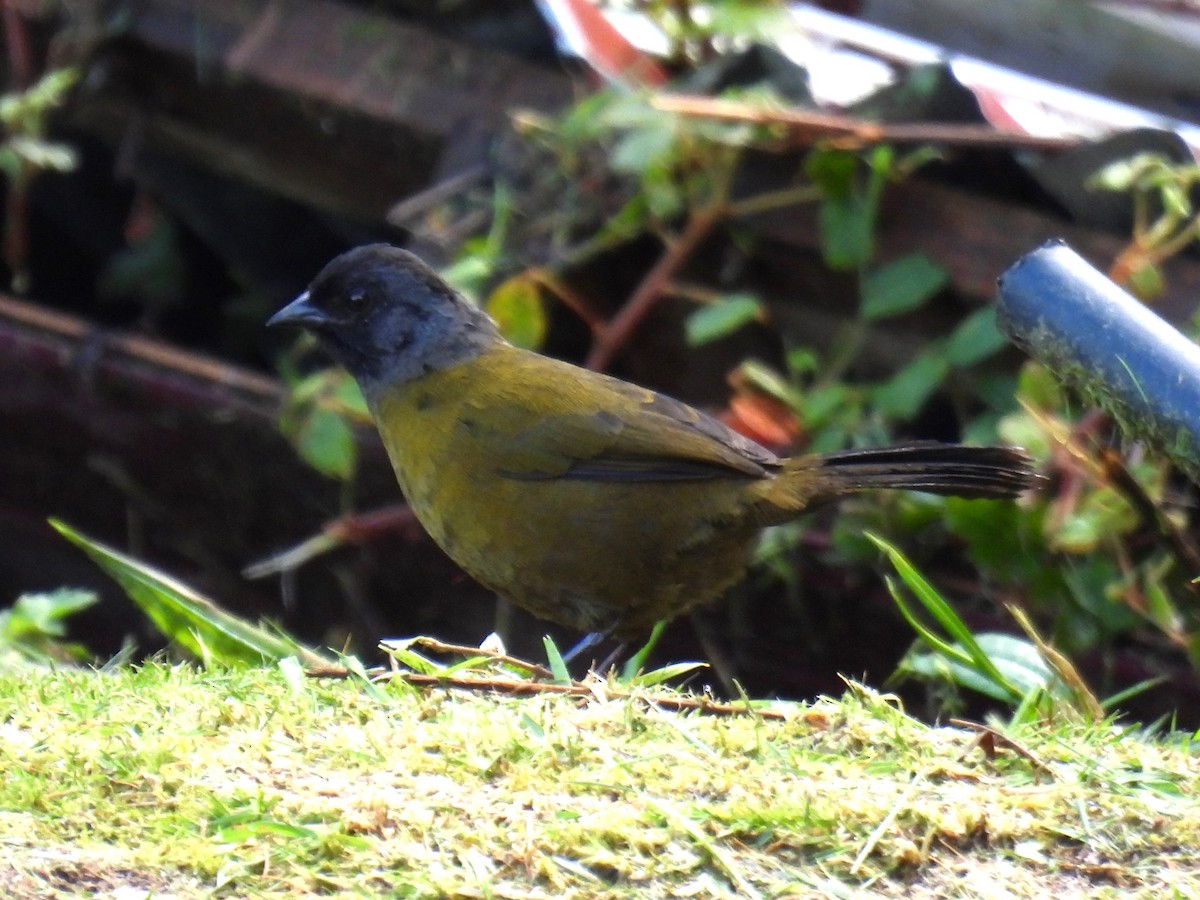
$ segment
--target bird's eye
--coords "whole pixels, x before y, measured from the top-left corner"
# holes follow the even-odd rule
[[[362,288],[351,290],[347,296],[347,303],[351,310],[361,310],[367,305],[367,292]]]

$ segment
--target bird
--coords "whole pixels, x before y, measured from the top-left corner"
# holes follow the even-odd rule
[[[845,495],[875,489],[905,489],[974,498],[1014,498],[1038,480],[1032,459],[1020,448],[925,442],[782,457],[686,403],[640,386],[512,345],[489,315],[448,284],[416,255],[388,244],[369,244],[348,250],[325,265],[304,292],[268,319],[268,325],[304,328],[358,383],[410,509],[438,545],[473,579],[536,616],[583,632],[631,640],[664,621],[716,600],[746,576],[759,533]]]

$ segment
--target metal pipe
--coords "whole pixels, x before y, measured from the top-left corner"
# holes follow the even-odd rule
[[[1001,276],[998,285],[998,326],[1013,342],[1051,369],[1054,374],[1111,413],[1127,436],[1143,439],[1171,458],[1192,480],[1200,483],[1200,347],[1102,274],[1061,241],[1051,241],[1020,259]]]

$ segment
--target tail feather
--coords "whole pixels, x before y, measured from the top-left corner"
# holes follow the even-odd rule
[[[820,482],[828,484],[834,494],[873,489],[905,489],[972,498],[1012,498],[1029,488],[1038,479],[1032,459],[1021,449],[1004,447],[985,447],[932,443],[915,443],[887,448],[841,451],[819,457]]]
[[[1017,496],[1040,480],[1032,460],[1022,449],[1001,447],[977,447],[929,442],[922,442],[883,448],[841,451],[828,454],[793,457],[785,461],[782,472],[764,487],[757,516],[767,523],[785,521],[816,505],[850,493],[880,489],[912,490],[969,498],[1007,499]]]

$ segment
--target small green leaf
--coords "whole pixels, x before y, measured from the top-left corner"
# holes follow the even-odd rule
[[[989,357],[1006,345],[1006,339],[997,327],[996,320],[996,310],[994,306],[988,306],[977,310],[960,323],[947,339],[945,347],[945,358],[954,367],[965,367],[975,364]]]
[[[1066,397],[1062,386],[1049,367],[1031,360],[1023,365],[1018,375],[1017,395],[1020,400],[1036,408],[1049,409],[1056,409],[1066,404]]]
[[[1131,292],[1138,298],[1145,301],[1158,299],[1164,293],[1166,284],[1162,270],[1152,262],[1146,261],[1129,273],[1128,282]]]
[[[886,265],[876,268],[862,280],[860,313],[867,320],[876,320],[908,312],[920,307],[948,283],[948,274],[923,254],[916,253],[896,260]]]
[[[822,191],[823,198],[818,217],[822,256],[828,266],[838,270],[853,270],[864,266],[871,260],[874,250],[874,211],[859,182],[860,159],[848,151],[820,149],[810,154],[805,163],[807,177]]]
[[[547,656],[547,660],[555,683],[561,685],[571,685],[573,681],[564,659],[556,644],[550,636],[544,634],[543,643]]]
[[[629,685],[646,688],[656,686],[672,679],[678,678],[709,666],[705,662],[679,662],[646,672],[633,678]]]
[[[800,410],[804,402],[803,396],[774,368],[758,360],[748,359],[739,366],[738,371],[748,384],[785,404],[794,411]]]
[[[1166,213],[1180,219],[1186,219],[1192,215],[1192,207],[1189,195],[1185,186],[1177,179],[1161,185],[1160,196]]]
[[[615,171],[636,174],[644,174],[667,161],[677,149],[674,129],[671,125],[671,117],[664,117],[666,122],[647,125],[626,134],[617,144],[610,157],[610,164]]]
[[[665,629],[667,622],[658,620],[653,627],[648,637],[644,643],[626,662],[622,668],[620,682],[627,685],[632,683],[635,678],[642,672],[646,661],[659,641]]]
[[[369,415],[360,390],[352,378],[341,369],[329,369],[308,376],[293,386],[291,395],[280,419],[280,429],[306,462],[326,476],[346,481],[353,477],[357,462],[357,447],[350,419],[368,419]]]
[[[1119,192],[1124,192],[1130,190],[1141,171],[1141,167],[1137,161],[1137,157],[1130,159],[1118,160],[1094,172],[1086,181],[1087,187],[1096,189]]]
[[[494,289],[487,299],[485,309],[495,319],[506,339],[518,347],[535,350],[542,346],[548,329],[547,319],[539,285],[535,277],[529,271],[508,279]]]
[[[51,592],[22,594],[10,608],[0,612],[0,635],[5,643],[18,642],[32,638],[60,638],[66,633],[65,620],[71,615],[95,604],[98,599],[97,593],[89,590],[70,588],[60,588]]]
[[[344,418],[336,412],[318,407],[314,407],[301,425],[296,435],[296,448],[306,462],[323,474],[344,481],[349,480],[354,471],[357,453],[352,430]]]
[[[387,654],[398,662],[419,674],[442,676],[445,672],[446,666],[427,657],[411,648],[421,642],[419,637],[402,639],[390,639],[381,641],[379,647]]]
[[[808,178],[818,187],[827,198],[838,199],[846,199],[853,194],[859,161],[855,155],[843,150],[818,149],[810,153],[805,163],[805,171]]]
[[[876,406],[883,414],[899,419],[909,419],[917,414],[931,395],[943,381],[949,370],[949,364],[937,346],[931,346],[912,361],[894,374],[888,381],[874,388],[871,395]]]
[[[785,358],[788,372],[794,376],[814,374],[820,370],[820,360],[818,356],[812,349],[805,347],[798,347],[787,350]]]
[[[843,198],[826,198],[819,210],[819,229],[823,261],[831,268],[840,271],[850,271],[864,267],[869,263],[874,253],[874,218],[870,206],[859,197],[851,196]]]
[[[1030,640],[1001,633],[983,633],[976,636],[977,645],[991,661],[1007,683],[1023,697],[1038,689],[1061,696],[1065,688]],[[1000,684],[983,674],[976,668],[945,657],[933,651],[916,648],[906,656],[900,668],[928,678],[943,678],[1003,702],[1011,702],[1014,696]]]
[[[668,221],[681,213],[685,205],[684,197],[671,166],[664,164],[647,167],[641,181],[641,192],[645,199],[648,213],[660,221]]]
[[[693,346],[699,346],[727,336],[760,317],[763,311],[762,304],[756,296],[749,294],[732,294],[706,304],[695,311],[688,317],[685,328],[687,342]]]

